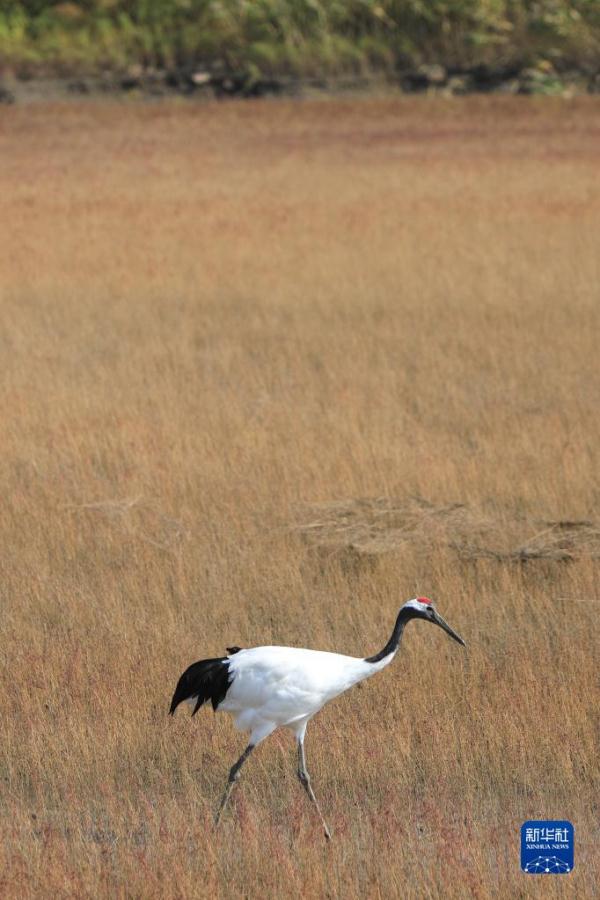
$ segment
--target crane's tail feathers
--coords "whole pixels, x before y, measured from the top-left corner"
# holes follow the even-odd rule
[[[224,698],[231,683],[227,657],[197,661],[187,668],[179,679],[172,700],[170,708],[170,715],[173,715],[178,705],[185,701],[196,701],[192,716],[196,713],[204,703],[210,700],[215,711]]]

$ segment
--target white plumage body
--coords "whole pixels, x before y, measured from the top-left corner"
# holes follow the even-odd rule
[[[230,687],[218,710],[232,713],[236,729],[251,732],[251,741],[254,745],[266,737],[277,727],[285,726],[297,733],[303,733],[309,720],[329,701],[360,681],[374,674],[390,660],[373,665],[361,659],[334,653],[298,648],[266,646],[239,651],[229,658]]]

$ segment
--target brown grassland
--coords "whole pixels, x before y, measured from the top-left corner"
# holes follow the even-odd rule
[[[1,596],[0,893],[1,898],[382,897],[596,897],[600,875],[599,560],[590,552],[522,561],[463,556],[432,521],[368,563],[308,542],[296,528],[336,501],[384,497],[402,503],[466,504],[474,517],[492,517],[504,540],[552,520],[600,520],[600,239],[600,103],[593,101],[473,99],[463,101],[386,99],[145,106],[102,102],[6,109],[0,119],[2,418]],[[211,821],[228,769],[245,743],[226,716],[166,714],[176,678],[193,659],[221,654],[226,644],[282,643],[364,655],[385,643],[401,601],[426,593],[467,641],[466,651],[424,623],[409,627],[399,656],[385,672],[326,707],[308,729],[307,756],[316,792],[335,835],[329,846],[296,779],[293,741],[286,731],[270,737],[249,762],[220,832]],[[519,873],[519,827],[526,818],[569,818],[576,827],[576,866],[570,876],[536,878]]]

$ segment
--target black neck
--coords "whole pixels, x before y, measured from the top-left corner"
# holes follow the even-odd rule
[[[388,641],[381,651],[375,655],[364,660],[370,663],[377,663],[387,656],[397,651],[401,640],[404,628],[407,622],[417,614],[415,610],[402,608],[399,613],[392,633]]]

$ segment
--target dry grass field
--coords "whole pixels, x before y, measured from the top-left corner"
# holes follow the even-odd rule
[[[436,898],[593,897],[600,879],[599,656],[600,564],[595,548],[600,518],[600,103],[514,99],[459,101],[382,99],[213,105],[88,103],[7,109],[0,116],[1,452],[0,895],[4,898],[164,898],[225,897]],[[383,646],[403,600],[427,594],[467,642],[466,651],[424,623],[411,624],[393,666],[324,709],[308,728],[307,757],[317,795],[335,834],[329,846],[296,779],[292,735],[276,732],[251,758],[218,834],[211,825],[228,770],[245,743],[226,716],[166,714],[177,676],[194,659],[221,654],[226,644],[290,644],[364,655]],[[526,818],[569,818],[576,827],[575,872],[563,877],[526,877],[519,870],[519,828]],[[527,557],[513,551],[524,545],[543,548]]]

